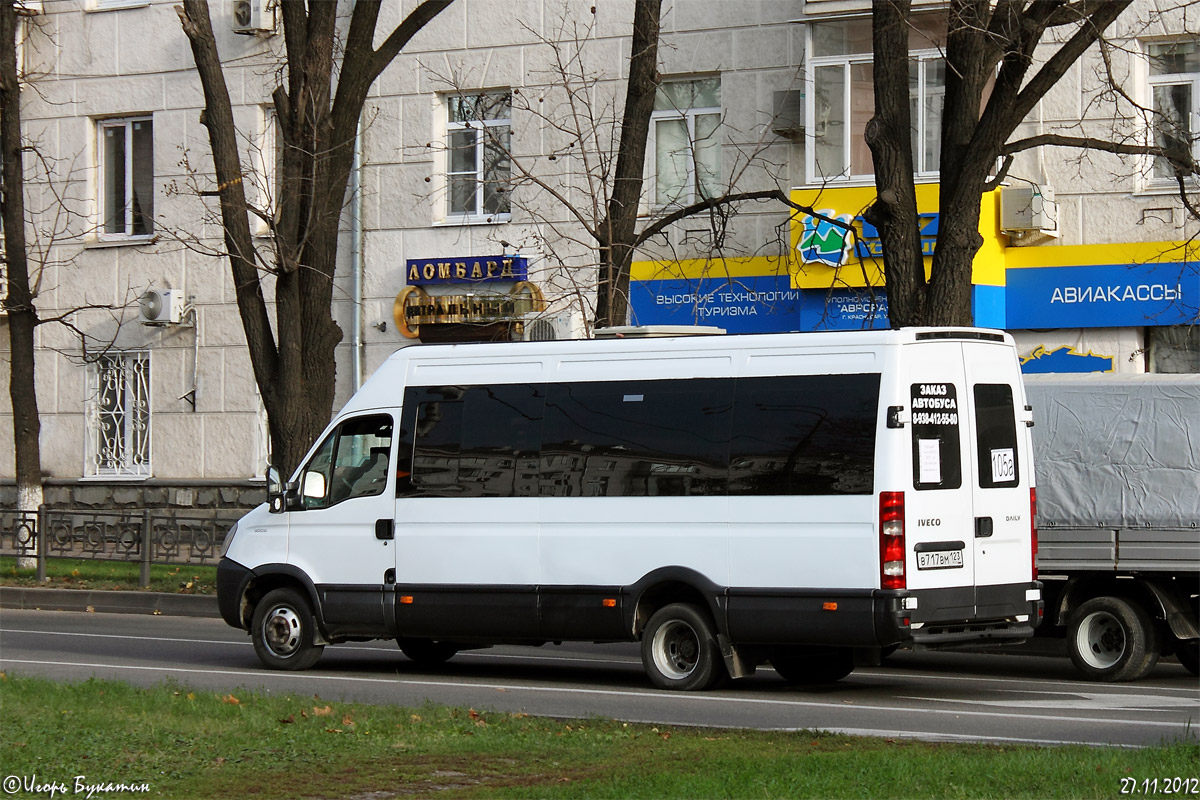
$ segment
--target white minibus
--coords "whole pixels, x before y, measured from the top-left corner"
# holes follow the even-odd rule
[[[786,680],[803,684],[836,681],[894,646],[928,648],[1020,641],[1031,635],[1043,612],[1035,568],[1034,483],[1029,427],[1032,423],[1011,336],[982,328],[903,330],[408,346],[393,354],[339,412],[288,483],[270,469],[268,502],[244,516],[229,534],[218,570],[218,602],[225,621],[249,632],[259,658],[271,668],[302,669],[314,664],[327,644],[390,638],[414,661],[437,664],[464,650],[499,644],[639,641],[648,678],[659,688],[704,689],[768,663]]]

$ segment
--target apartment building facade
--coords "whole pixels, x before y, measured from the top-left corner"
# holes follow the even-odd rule
[[[37,362],[43,463],[49,490],[64,502],[231,506],[254,502],[269,455],[263,406],[252,375],[217,213],[200,84],[172,0],[30,0],[22,30],[23,116],[27,139],[40,155],[27,163],[30,228],[41,318],[64,316],[68,323],[39,326]],[[374,86],[362,118],[357,164],[343,217],[333,313],[345,336],[337,351],[337,405],[395,348],[419,342],[590,336],[596,285],[597,246],[587,233],[613,159],[629,58],[633,5],[629,0],[458,0],[419,33]],[[642,227],[695,199],[774,188],[858,227],[855,242],[835,242],[818,223],[779,204],[753,202],[680,220],[648,240],[638,254],[628,301],[633,324],[715,325],[731,332],[886,326],[886,295],[861,213],[873,196],[872,167],[861,131],[873,105],[868,4],[843,0],[677,0],[664,4],[658,92],[647,151]],[[1189,241],[1200,229],[1161,162],[1089,152],[1084,159],[1043,148],[1018,157],[1006,186],[985,197],[974,292],[976,323],[1014,331],[1033,370],[1197,371],[1198,256]],[[1095,129],[1136,137],[1174,136],[1196,153],[1200,114],[1199,21],[1145,1],[1113,28],[1117,49],[1108,55],[1127,92],[1168,123],[1149,123],[1107,95],[1096,72],[1102,55],[1090,52],[1024,124],[1030,130]],[[270,214],[278,147],[271,97],[282,62],[282,32],[269,0],[211,2],[213,23],[239,123],[249,196]],[[939,100],[945,68],[937,48],[945,17],[932,3],[912,36],[912,99],[918,131],[917,166],[923,224],[936,232]],[[416,2],[385,3],[385,18],[395,25]],[[13,475],[12,454],[0,455],[0,479]],[[0,410],[0,436],[11,441],[11,416]],[[259,242],[269,254],[268,229],[261,225]]]

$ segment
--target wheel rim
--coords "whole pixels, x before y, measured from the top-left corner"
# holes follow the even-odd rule
[[[286,657],[293,655],[298,649],[300,645],[302,629],[302,622],[295,610],[287,606],[277,606],[266,617],[263,624],[263,637],[265,645],[275,656]]]
[[[688,624],[679,620],[672,620],[659,627],[654,636],[653,645],[654,664],[662,674],[671,680],[679,680],[689,677],[696,668],[700,654],[700,640],[695,630]]]
[[[1089,665],[1098,669],[1108,669],[1117,664],[1125,653],[1126,643],[1124,629],[1115,617],[1105,612],[1094,612],[1086,617],[1080,625],[1076,637],[1076,650]]]

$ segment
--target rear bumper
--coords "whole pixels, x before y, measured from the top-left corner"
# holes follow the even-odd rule
[[[959,646],[1014,643],[1031,637],[1045,614],[1040,581],[1013,584],[959,587],[925,590],[914,590],[909,593],[917,602],[911,613],[911,638],[914,649],[934,649]]]

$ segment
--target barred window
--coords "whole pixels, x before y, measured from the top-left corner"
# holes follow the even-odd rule
[[[150,362],[149,353],[144,351],[105,354],[89,365],[88,373],[87,434],[85,475],[90,477],[111,476],[130,476],[147,477],[151,474],[150,453],[150,407],[149,392]]]

